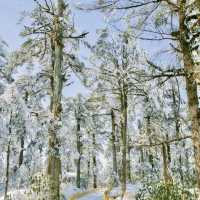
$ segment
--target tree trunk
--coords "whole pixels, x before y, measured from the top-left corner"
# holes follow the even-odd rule
[[[116,143],[115,128],[115,115],[113,109],[111,111],[111,119],[112,125],[111,140],[112,146],[113,162],[113,167],[114,177],[115,175],[114,180],[114,184],[118,184],[117,183],[116,177],[118,173],[117,164],[117,156],[116,147]]]
[[[168,143],[167,146],[167,153],[168,163],[172,162],[171,161],[171,150],[170,143]],[[167,133],[166,135],[166,139],[168,142],[169,138],[169,136]]]
[[[21,146],[19,157],[19,169],[23,163],[24,159],[24,146],[26,131],[26,127],[24,123],[23,130],[23,131],[20,137],[20,148]],[[26,106],[28,102],[28,100],[29,94],[27,90],[25,93],[25,97],[24,99]]]
[[[24,136],[23,134],[20,138],[20,145],[21,147],[19,157],[19,169],[23,163],[24,157]],[[24,130],[25,133],[25,127],[23,128]]]
[[[122,194],[123,196],[126,191],[127,173],[127,139],[127,108],[128,106],[127,101],[127,97],[126,88],[124,84],[123,85],[121,93],[121,114],[120,119],[121,131],[121,135],[122,153],[122,167],[121,174]]]
[[[4,200],[7,200],[8,197],[7,192],[8,194],[9,179],[9,175],[10,161],[10,150],[11,140],[9,140],[7,148],[7,152],[6,163],[6,174],[5,189],[4,196]]]
[[[59,144],[54,128],[53,130],[49,129],[49,144],[48,161],[47,172],[49,180],[49,195],[48,199],[51,200],[59,200],[60,196],[60,182],[61,168],[61,164],[59,152],[59,148],[58,144]]]
[[[131,153],[130,155],[131,151],[131,148],[129,147],[129,143],[127,149],[128,150],[127,153],[128,153],[127,166],[127,176],[130,183],[131,181]]]
[[[164,181],[166,186],[173,181],[172,180],[172,179],[170,175],[169,168],[169,160],[167,150],[167,144],[162,144],[162,149],[163,165],[163,175]]]
[[[88,155],[87,166],[87,180],[88,178],[87,183],[87,188],[89,186],[90,178],[90,164],[91,166],[90,159],[90,151]]]
[[[144,165],[144,152],[143,148],[141,148],[140,153],[140,162],[142,166],[141,168],[141,172],[142,178],[143,178],[145,174]]]
[[[77,138],[77,149],[78,153],[77,166],[77,173],[76,182],[77,188],[80,188],[80,184],[81,172],[81,164],[82,148],[81,138],[80,131],[80,119],[81,118],[77,117],[77,132],[76,130]]]
[[[6,174],[5,189],[4,196],[4,200],[7,200],[7,195],[9,183],[9,177],[10,173],[9,175],[10,161],[10,151],[11,139],[10,137],[7,148],[6,168]],[[11,129],[12,125],[12,110],[10,114],[9,127],[9,136],[11,137],[12,131],[12,127]]]
[[[184,67],[186,74],[186,86],[188,101],[189,115],[190,115],[192,130],[192,138],[194,149],[195,164],[196,168],[197,176],[197,181],[199,190],[200,192],[200,121],[198,117],[199,111],[198,107],[199,103],[198,100],[197,85],[195,81],[194,74],[195,76],[195,68],[190,46],[186,39],[188,37],[189,33],[187,28],[185,24],[186,14],[186,1],[184,0],[179,0],[179,7],[178,11],[179,17],[179,40],[182,52],[183,58]]]
[[[148,138],[149,136],[149,143],[152,144],[151,135],[151,117],[149,114],[147,117],[147,127],[146,127]],[[151,151],[151,148],[148,152],[148,159],[150,164],[152,168],[153,171],[154,168],[154,157]]]
[[[96,145],[96,139],[94,131],[92,135],[93,147],[93,153],[92,157],[93,165],[93,188],[97,188],[97,173],[96,175],[97,170],[97,166],[96,155],[95,156],[96,152],[95,153]]]
[[[178,139],[180,136],[180,122],[179,109],[176,100],[176,96],[175,89],[172,85],[172,92],[173,108],[173,112],[175,120],[175,134]],[[183,184],[184,179],[182,167],[183,167],[182,156],[180,153],[178,160],[178,171],[180,175],[180,179],[182,184]],[[180,141],[181,147],[182,148],[184,149],[184,141],[182,141],[181,143]],[[178,143],[176,144],[177,148],[180,148]],[[178,95],[180,95],[179,93]]]
[[[54,57],[52,59],[52,64],[55,64],[51,67],[53,71],[51,83],[52,89],[51,106],[51,110],[53,118],[50,123],[49,132],[49,141],[48,148],[49,146],[48,157],[48,161],[47,172],[49,180],[49,195],[48,200],[60,200],[60,185],[61,167],[61,163],[59,151],[59,140],[57,134],[59,128],[57,123],[60,119],[62,110],[61,101],[62,92],[63,84],[62,65],[63,59],[63,26],[61,20],[64,13],[65,5],[63,0],[57,0],[57,14],[54,19],[54,27],[52,43],[52,49]]]

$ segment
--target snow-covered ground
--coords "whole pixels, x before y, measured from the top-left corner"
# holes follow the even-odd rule
[[[137,194],[137,193],[141,187],[141,184],[137,183],[135,184],[127,184],[127,193],[132,194],[132,195]],[[114,187],[110,193],[111,198],[113,196],[117,197],[115,196],[120,196],[121,192],[121,187],[116,187],[115,189]]]
[[[74,194],[80,192],[82,192],[82,190],[78,189],[74,186],[70,185],[62,185],[62,191],[61,193],[64,198],[64,200],[68,200],[68,198],[72,196]],[[20,189],[22,190],[13,190],[8,192],[8,195],[12,197],[13,200],[27,200],[27,191],[24,189]],[[2,195],[1,194],[0,200],[4,200],[4,196]]]
[[[19,190],[13,190],[9,192],[8,193],[8,194],[12,199],[17,200],[26,200],[27,198],[26,191],[23,189]],[[0,198],[0,200],[4,200],[4,196],[2,195]]]
[[[75,194],[79,193],[84,192],[83,190],[79,189],[72,185],[62,185],[62,195],[64,198],[64,200],[67,200]],[[82,197],[77,199],[78,200],[103,200],[103,195],[104,197],[103,191],[99,191],[97,192],[92,192],[89,194],[87,194]],[[9,193],[14,200],[27,200],[26,191],[24,190],[14,190],[10,192]],[[128,200],[134,200],[133,196],[135,195],[140,187],[140,185],[138,184],[133,185],[129,184],[128,186],[127,184],[127,194],[131,195],[132,196],[131,198],[127,197]],[[120,187],[116,187],[110,192],[110,196],[120,196],[121,189]],[[0,200],[4,200],[4,198],[0,196]]]
[[[79,200],[103,200],[103,193],[101,192],[96,192],[91,194],[84,196],[86,197],[79,198]]]
[[[66,186],[62,186],[62,195],[64,196],[65,200],[69,200],[67,199],[76,193],[81,192],[82,192],[82,190],[75,187],[76,186],[68,185],[64,185]]]
[[[127,187],[127,194],[125,196],[124,200],[135,200],[135,196],[141,186],[140,184],[128,184]],[[84,197],[77,199],[78,200],[103,200],[103,196],[104,196],[103,192],[96,192],[89,194],[84,196]],[[110,197],[118,197],[120,200],[121,189],[120,187],[116,187],[115,189],[114,187],[110,193]]]

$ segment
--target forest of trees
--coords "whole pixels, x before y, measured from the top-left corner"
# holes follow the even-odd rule
[[[34,5],[30,11],[23,11],[19,18],[22,29],[18,36],[24,41],[17,50],[10,51],[6,41],[2,37],[0,44],[0,200],[79,200],[83,199],[98,200],[200,200],[200,82],[200,0],[73,0],[27,0]],[[87,30],[80,30],[74,17],[76,11],[86,14],[95,12],[102,16],[105,25],[94,29],[95,37],[92,41],[88,39],[91,33]],[[75,81],[84,89],[74,95],[66,95],[67,90]],[[95,18],[84,23],[93,25]],[[84,52],[85,58],[81,57],[79,52]],[[1,24],[2,30],[5,24]]]

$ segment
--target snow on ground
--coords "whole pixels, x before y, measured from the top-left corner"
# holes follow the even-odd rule
[[[78,192],[82,192],[82,190],[78,189],[74,186],[70,185],[63,185],[60,187],[62,187],[61,191],[62,191],[61,193],[64,199],[64,200],[68,200],[69,197]],[[13,197],[12,198],[12,199],[17,200],[27,200],[27,191],[23,189],[19,190],[13,190],[8,192],[9,196]],[[2,195],[0,198],[0,200],[4,200],[4,196]]]
[[[64,195],[64,197],[66,200],[74,194],[80,192],[82,192],[82,190],[75,187],[76,186],[70,185],[63,185],[62,188],[62,195]]]
[[[70,197],[75,194],[81,192],[83,192],[83,190],[79,189],[72,185],[62,185],[62,195],[64,196],[64,200],[68,200],[69,198]],[[14,200],[27,200],[26,191],[22,189],[23,190],[14,190],[8,193],[13,197]],[[93,192],[93,193],[86,195],[84,197],[77,199],[80,200],[103,200],[103,192]],[[136,194],[140,187],[140,184],[136,184],[132,185],[133,184],[128,184],[127,187],[127,192],[131,194]],[[117,187],[113,189],[110,194],[111,198],[113,196],[120,196],[121,188],[119,187]],[[2,197],[0,197],[0,200],[4,200],[4,198]]]
[[[137,184],[128,184],[127,187],[127,193],[125,199],[126,200],[134,200],[135,198],[136,193],[137,193],[141,186],[141,184],[137,183],[139,184],[135,183]],[[91,194],[89,194],[83,197],[78,199],[79,200],[103,200],[103,192],[95,192]],[[117,197],[115,196],[120,196],[121,192],[121,187],[119,186],[120,187],[113,188],[113,189],[110,194],[111,198],[113,196]]]
[[[17,200],[26,200],[27,198],[26,199],[27,195],[26,197],[26,191],[23,189],[19,190],[13,190],[9,192],[8,193],[8,194],[12,199]],[[2,196],[1,198],[0,196],[0,200],[4,200],[4,196]]]
[[[133,194],[137,194],[137,193],[141,187],[141,184],[140,183],[136,183],[134,184],[127,184],[127,193]],[[113,188],[111,192],[110,191],[110,195],[111,197],[116,196],[120,196],[121,192],[121,187],[119,186],[120,187]]]
[[[94,192],[96,193],[89,194],[81,198],[78,199],[80,200],[103,200],[103,193],[101,192]]]
[[[62,188],[62,194],[67,198],[78,192],[82,192],[82,190],[75,187],[76,186],[70,185],[63,185]]]

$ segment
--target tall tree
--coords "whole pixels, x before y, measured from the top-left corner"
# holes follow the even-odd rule
[[[95,48],[94,59],[100,61],[98,78],[99,82],[99,92],[103,92],[108,94],[117,101],[117,106],[113,105],[113,107],[117,107],[118,112],[120,117],[119,123],[120,131],[120,141],[121,161],[121,165],[120,176],[122,191],[122,195],[126,192],[127,174],[127,154],[128,146],[127,139],[128,135],[127,130],[128,110],[129,100],[128,100],[130,96],[144,96],[145,92],[141,86],[138,80],[140,72],[136,65],[137,65],[139,59],[137,48],[130,42],[133,42],[131,37],[129,36],[129,32],[127,31],[118,36],[117,42],[113,39],[109,40],[109,36],[107,30],[103,30],[98,42]]]
[[[52,19],[54,20],[53,25],[53,32],[54,36],[51,40],[52,56],[52,86],[51,107],[52,119],[51,124],[49,130],[49,141],[48,160],[47,173],[49,177],[49,200],[60,200],[60,186],[61,166],[61,162],[59,152],[59,139],[57,135],[58,131],[58,127],[57,123],[60,119],[62,110],[61,100],[63,85],[63,79],[62,75],[63,69],[63,25],[61,21],[64,15],[65,5],[63,0],[57,0],[57,11],[55,17]]]
[[[28,40],[23,45],[19,53],[26,55],[26,57],[23,62],[30,61],[37,59],[42,65],[46,65],[44,70],[40,72],[40,77],[46,78],[46,81],[49,85],[47,92],[50,97],[50,113],[51,118],[49,124],[49,128],[48,159],[47,174],[49,178],[49,184],[48,182],[49,190],[48,199],[56,200],[60,198],[60,186],[61,164],[59,149],[60,145],[58,133],[60,128],[59,123],[61,119],[61,115],[62,109],[61,100],[64,83],[68,80],[68,76],[66,74],[69,69],[78,70],[80,71],[80,63],[78,63],[76,58],[71,52],[69,53],[64,49],[66,41],[71,44],[70,39],[77,39],[82,38],[87,34],[85,33],[73,36],[75,31],[73,25],[71,25],[69,7],[63,0],[57,0],[55,4],[50,1],[44,1],[44,3],[40,3],[39,1],[35,0],[37,6],[30,15],[31,21],[32,23],[25,27],[24,31],[22,32],[22,36],[28,37]],[[31,52],[26,52],[28,48]]]
[[[197,62],[197,56],[199,49],[199,33],[198,29],[199,25],[199,13],[200,13],[198,1],[179,0],[175,2],[169,0],[157,1],[144,1],[134,2],[130,0],[125,1],[94,1],[94,5],[88,9],[100,9],[105,11],[108,10],[126,10],[127,12],[134,9],[137,13],[136,9],[143,8],[147,9],[148,11],[144,18],[142,25],[146,28],[142,28],[145,37],[140,36],[137,38],[144,40],[158,41],[167,40],[172,40],[171,46],[174,51],[181,56],[185,78],[187,95],[188,99],[188,108],[192,126],[192,130],[194,150],[195,163],[197,172],[197,182],[200,186],[200,145],[199,141],[200,133],[200,126],[198,116],[198,103],[199,105],[198,99],[197,88],[198,72],[197,68],[199,64]],[[147,22],[151,23],[152,17],[156,17],[156,26],[154,26],[154,30],[150,29]],[[176,76],[180,76],[180,69],[175,71],[171,77]],[[165,32],[160,30],[161,27],[164,28]],[[163,12],[165,8],[169,11],[167,12]],[[163,71],[162,75],[166,77],[166,76]],[[137,26],[133,26],[133,28],[138,28]],[[147,32],[151,37],[147,36]],[[168,32],[169,29],[172,32]],[[159,13],[159,8],[161,10]],[[195,12],[190,12],[193,10]]]

